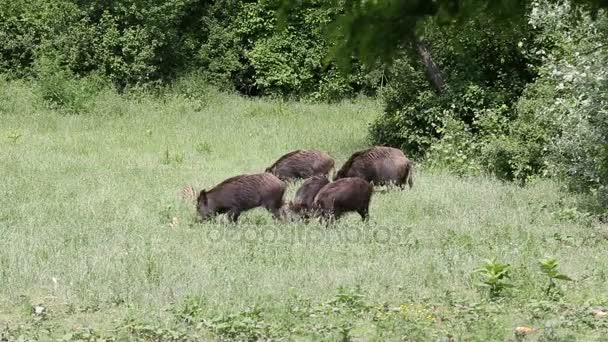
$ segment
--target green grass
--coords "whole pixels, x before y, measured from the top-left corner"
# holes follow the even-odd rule
[[[530,340],[601,340],[608,331],[608,318],[594,317],[592,310],[608,305],[608,230],[574,209],[578,200],[551,181],[540,181],[523,188],[487,177],[459,178],[437,170],[417,169],[413,190],[377,192],[372,199],[369,224],[363,224],[355,213],[329,229],[320,224],[276,223],[264,209],[244,213],[238,226],[221,222],[197,223],[193,203],[180,199],[183,186],[210,187],[228,177],[243,173],[260,172],[282,154],[296,148],[316,148],[328,151],[341,165],[352,152],[366,146],[366,127],[382,108],[371,100],[322,105],[251,100],[206,90],[189,90],[189,96],[119,96],[107,90],[88,100],[84,113],[76,116],[46,109],[31,84],[0,82],[0,338],[34,340],[94,340],[97,336],[115,340],[254,339],[272,338],[315,339],[398,340],[405,336],[412,340],[518,340],[516,326],[534,327]],[[472,272],[492,257],[511,266],[513,288],[494,299],[476,284],[480,278]],[[552,256],[560,262],[559,271],[577,281],[557,282],[557,290],[547,293],[548,279],[541,271],[537,261]],[[32,315],[36,304],[47,308],[47,315]]]

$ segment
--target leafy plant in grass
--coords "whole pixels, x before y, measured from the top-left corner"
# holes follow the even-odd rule
[[[553,258],[549,258],[547,259],[539,261],[541,272],[547,276],[549,281],[546,290],[545,290],[547,295],[554,294],[557,287],[556,280],[572,281],[574,280],[566,275],[559,272],[557,268],[558,267],[558,263],[557,259]]]
[[[352,289],[341,287],[338,288],[338,294],[331,300],[327,304],[335,308],[341,307],[349,310],[356,311],[366,311],[369,307],[365,302],[359,286]]]
[[[131,340],[160,341],[195,341],[193,337],[188,336],[187,332],[181,327],[169,328],[159,326],[153,323],[151,323],[130,319],[125,322],[125,324],[119,329],[127,332]]]
[[[22,134],[15,132],[11,132],[7,137],[11,142],[15,144],[19,139],[20,137],[21,139]]]
[[[211,145],[207,142],[199,142],[195,147],[196,151],[202,155],[211,153],[212,149],[211,150]]]
[[[483,288],[487,288],[489,291],[490,298],[494,299],[502,296],[506,289],[513,288],[513,284],[510,282],[511,268],[510,264],[502,264],[494,259],[486,260],[484,265],[472,272],[480,274],[481,280],[475,284]]]
[[[166,148],[161,158],[160,163],[163,165],[169,165],[173,163],[177,165],[182,164],[184,161],[185,157],[184,153],[177,153],[177,152],[172,154],[169,150],[169,148]]]
[[[184,302],[182,306],[175,310],[175,315],[178,320],[187,324],[192,324],[196,322],[200,321],[203,314],[203,309],[204,299],[197,297],[190,297]]]
[[[96,331],[90,328],[84,328],[66,334],[62,337],[60,341],[64,342],[71,341],[111,341],[115,339],[104,338]]]
[[[254,308],[234,314],[221,315],[209,320],[205,320],[201,325],[206,327],[220,337],[235,340],[253,340],[268,339],[270,332],[270,327],[264,320],[262,316],[262,311],[258,308],[254,307]]]

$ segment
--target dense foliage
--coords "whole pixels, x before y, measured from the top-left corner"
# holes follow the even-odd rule
[[[387,105],[384,116],[372,127],[372,137],[375,141],[404,147],[406,151],[415,156],[421,157],[433,143],[435,139],[442,136],[441,132],[447,120],[456,120],[474,132],[485,133],[489,128],[492,114],[512,105],[522,91],[526,84],[534,79],[535,73],[528,65],[537,58],[530,58],[516,46],[516,42],[530,40],[532,36],[531,28],[521,29],[514,23],[502,25],[491,25],[491,17],[481,16],[462,25],[439,25],[434,21],[425,22],[422,36],[431,46],[433,58],[440,67],[445,81],[445,88],[439,93],[427,79],[424,66],[417,55],[413,53],[407,53],[396,59],[389,77],[389,86],[385,94]]]
[[[372,91],[377,78],[364,76],[364,72],[355,72],[345,75],[338,73],[332,65],[323,62],[329,45],[322,29],[334,18],[340,8],[323,6],[321,0],[308,0],[300,3],[286,19],[283,29],[277,30],[277,10],[280,4],[278,0],[249,1],[219,0],[205,2],[190,0],[157,1],[153,0],[121,0],[106,2],[66,0],[18,0],[0,3],[0,72],[19,77],[39,74],[36,64],[55,65],[76,76],[100,75],[108,79],[120,89],[128,86],[153,84],[173,79],[178,75],[196,70],[208,80],[216,84],[236,89],[247,94],[308,96],[319,99],[336,99],[361,91]]]
[[[604,204],[608,202],[607,190],[608,178],[607,76],[605,66],[608,61],[607,39],[608,20],[603,12],[595,19],[589,12],[567,3],[553,4],[548,1],[538,1],[531,6],[525,22],[492,24],[483,15],[459,25],[438,25],[433,21],[427,21],[423,27],[424,37],[430,44],[433,56],[443,73],[446,83],[445,90],[438,92],[425,76],[425,67],[417,58],[406,55],[396,59],[389,88],[385,93],[387,104],[384,115],[371,126],[371,135],[374,142],[400,146],[418,158],[426,156],[429,163],[449,168],[459,173],[488,171],[504,179],[526,182],[539,176],[558,176],[566,180],[573,190],[599,194]]]
[[[436,0],[432,1],[422,0],[390,0],[378,1],[356,0],[329,0],[327,6],[341,6],[343,10],[334,23],[332,32],[335,36],[337,45],[334,56],[347,62],[353,54],[359,58],[369,63],[378,59],[391,60],[398,55],[403,47],[409,45],[416,38],[420,24],[428,18],[433,18],[439,22],[446,23],[454,22],[462,24],[481,15],[491,19],[492,24],[511,20],[523,17],[536,0]],[[574,6],[585,9],[595,16],[600,9],[608,7],[608,0],[567,0]],[[288,10],[300,1],[284,0],[284,7]],[[549,3],[558,3],[563,0],[548,0]]]
[[[542,38],[553,42],[554,48],[548,51],[539,70],[539,78],[527,87],[525,93],[519,100],[516,107],[518,116],[514,127],[521,126],[533,128],[539,137],[537,146],[527,148],[537,154],[539,160],[534,162],[542,166],[542,173],[561,176],[569,181],[572,189],[579,191],[588,191],[598,194],[604,205],[608,204],[608,71],[606,67],[608,63],[608,18],[603,16],[593,21],[587,14],[578,12],[566,4],[559,6],[548,6],[536,7],[532,13],[530,20],[533,25],[542,31]],[[515,144],[525,146],[528,137],[510,133]]]

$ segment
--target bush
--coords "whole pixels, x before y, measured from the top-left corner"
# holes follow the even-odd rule
[[[608,203],[608,83],[608,72],[605,67],[608,62],[608,51],[602,45],[608,38],[608,20],[604,13],[600,13],[597,20],[592,20],[588,14],[572,10],[567,4],[551,5],[544,2],[538,2],[530,21],[555,43],[555,48],[548,53],[540,70],[540,77],[536,82],[530,85],[518,104],[519,120],[535,126],[545,128],[543,145],[536,148],[546,159],[545,173],[565,179],[573,191],[596,193],[604,206]]]
[[[364,77],[364,72],[357,66],[355,72],[348,76],[337,73],[335,66],[323,64],[330,45],[325,38],[323,27],[339,12],[339,7],[328,6],[319,0],[302,1],[291,11],[282,30],[277,30],[277,11],[280,5],[280,0],[267,0],[252,2],[229,0],[200,1],[188,0],[155,1],[151,0],[120,0],[108,2],[60,0],[17,0],[0,3],[0,72],[10,74],[14,77],[36,76],[33,66],[42,56],[53,56],[59,66],[79,77],[95,74],[106,76],[119,90],[129,87],[147,87],[161,84],[174,80],[177,76],[195,71],[200,72],[213,84],[231,88],[250,95],[306,96],[320,100],[330,100],[374,89],[378,80]]]
[[[99,91],[109,86],[104,79],[95,75],[90,75],[84,78],[78,78],[70,72],[60,67],[56,61],[47,57],[43,57],[38,59],[34,66],[35,71],[38,76],[37,85],[38,92],[46,107],[59,110],[69,114],[79,114],[88,112],[87,106]]]
[[[392,83],[385,93],[387,103],[384,115],[371,127],[373,141],[401,147],[416,157],[426,157],[429,164],[444,167],[461,174],[484,170],[507,180],[515,180],[524,183],[537,177],[553,176],[565,180],[571,190],[596,194],[600,207],[605,208],[608,203],[608,73],[608,50],[603,42],[608,40],[608,19],[603,11],[595,19],[580,9],[574,9],[566,2],[557,4],[539,0],[532,4],[525,29],[499,26],[497,31],[482,30],[479,22],[469,23],[459,32],[430,23],[426,28],[436,62],[442,67],[447,85],[442,94],[435,93],[425,78],[421,66],[412,56],[399,61],[392,69]],[[446,33],[442,38],[437,32]]]
[[[474,157],[479,148],[479,144],[470,130],[468,126],[461,121],[453,118],[448,115],[443,121],[438,131],[442,137],[434,142],[430,147],[429,154],[434,157],[428,161],[429,166],[442,169],[447,170],[459,175],[470,175],[479,174],[481,170],[480,164]]]
[[[371,139],[374,143],[400,147],[413,156],[420,156],[429,148],[434,139],[439,137],[438,127],[440,127],[443,114],[439,98],[431,88],[423,73],[416,69],[409,58],[404,56],[395,62],[391,69],[389,86],[382,92],[386,105],[383,115],[371,125],[370,130]]]
[[[470,133],[472,138],[479,140],[486,134],[482,125],[489,123],[487,116],[491,116],[494,123],[501,122],[504,127],[503,118],[497,119],[493,113],[498,113],[507,120],[513,116],[512,110],[504,110],[512,107],[528,82],[535,78],[535,69],[529,66],[537,63],[537,57],[532,57],[517,47],[517,41],[529,41],[534,33],[531,27],[502,24],[489,24],[491,18],[482,13],[478,18],[461,26],[443,25],[430,21],[423,26],[423,38],[429,45],[434,60],[442,71],[446,86],[440,94],[430,84],[426,77],[424,66],[414,50],[406,54],[394,64],[389,75],[389,87],[384,93],[387,104],[383,115],[371,126],[371,137],[375,143],[399,146],[418,159],[428,154],[429,148],[443,137],[443,125],[447,122],[459,121]]]

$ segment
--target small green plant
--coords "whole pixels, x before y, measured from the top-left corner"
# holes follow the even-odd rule
[[[129,334],[131,338],[136,340],[157,341],[190,341],[195,339],[189,337],[186,331],[178,327],[176,328],[171,328],[161,327],[156,324],[138,321],[130,319],[120,328]]]
[[[264,340],[268,339],[270,332],[270,327],[263,319],[261,309],[254,307],[235,314],[220,315],[212,319],[204,321],[202,325],[209,329],[215,334],[222,338],[233,340]]]
[[[183,163],[185,159],[185,157],[184,153],[176,153],[172,154],[169,150],[169,148],[166,148],[160,160],[161,164],[165,165],[169,165],[173,163],[174,163],[178,165]]]
[[[338,289],[338,294],[331,300],[326,304],[335,308],[341,307],[356,311],[367,310],[369,307],[363,299],[363,295],[360,287],[356,286],[355,288],[351,289],[340,287]]]
[[[169,150],[167,147],[164,152],[162,157],[161,158],[161,164],[165,165],[169,165],[171,161]]]
[[[556,280],[572,281],[574,280],[566,275],[559,272],[557,268],[558,267],[558,263],[557,259],[553,258],[547,258],[547,259],[539,261],[539,265],[542,273],[543,273],[547,276],[549,281],[546,290],[545,290],[547,295],[553,294],[556,289]]]
[[[557,210],[552,213],[554,217],[558,220],[562,222],[581,222],[590,221],[591,217],[591,213],[581,211],[575,207],[570,208],[561,208]]]
[[[209,154],[211,151],[211,145],[207,142],[199,142],[195,147],[196,151],[201,154]]]
[[[175,315],[177,319],[181,322],[191,325],[201,320],[203,313],[203,308],[204,300],[199,297],[189,297],[182,305],[182,306],[175,310]]]
[[[486,260],[484,265],[483,265],[472,273],[478,273],[481,277],[480,281],[476,284],[477,286],[488,289],[491,298],[497,298],[502,296],[505,290],[513,287],[513,285],[510,281],[511,267],[509,264],[503,264],[494,259]]]
[[[113,339],[104,338],[96,331],[92,329],[88,328],[84,328],[66,334],[62,337],[60,341],[64,342],[73,341],[108,341]]]
[[[174,156],[174,160],[176,164],[182,164],[184,162],[185,158],[185,157],[184,153],[176,153]]]
[[[6,137],[13,143],[17,143],[17,142],[22,136],[22,134],[16,132],[12,132]]]

